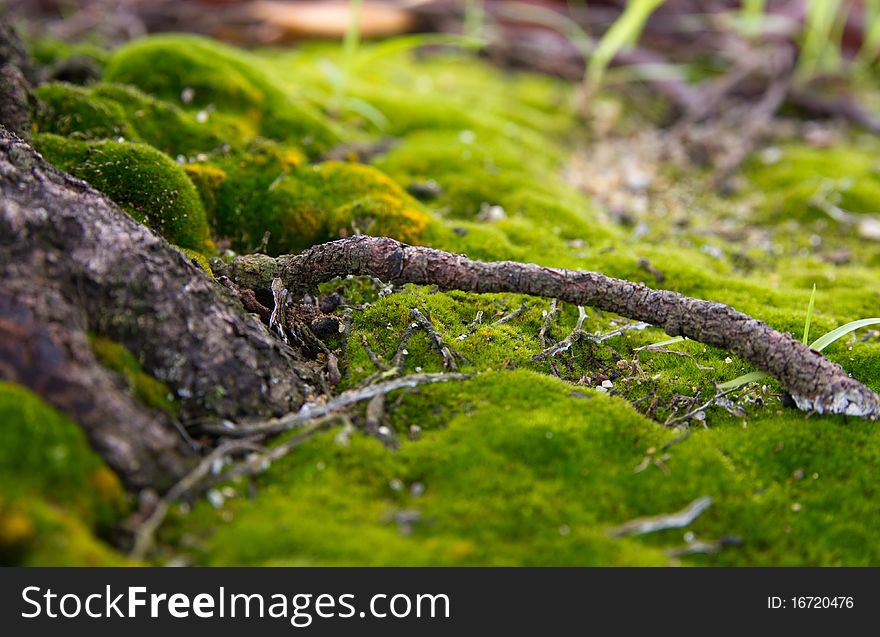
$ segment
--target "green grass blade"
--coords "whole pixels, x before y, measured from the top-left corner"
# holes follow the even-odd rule
[[[653,343],[640,347],[636,348],[636,350],[651,349],[649,348],[663,347],[686,340],[685,337],[675,337],[655,343]]]
[[[806,316],[803,336],[802,341],[805,346],[808,342],[811,322],[814,309],[816,292],[816,283],[813,287]]]
[[[811,79],[830,62],[833,66],[835,60],[839,62],[839,51],[834,51],[831,44],[836,23],[842,4],[841,0],[809,0],[806,13],[804,38],[798,63],[797,74],[802,81]]]
[[[630,0],[627,4],[625,10],[603,36],[590,59],[586,74],[586,83],[590,90],[596,90],[600,86],[605,71],[616,54],[623,49],[636,43],[649,17],[666,0]]]
[[[362,49],[352,63],[352,69],[359,70],[368,67],[382,58],[426,46],[456,46],[467,49],[478,49],[485,45],[484,39],[456,34],[429,34],[415,34],[395,37]]]
[[[360,46],[361,34],[361,19],[363,4],[363,0],[349,0],[350,13],[348,26],[344,35],[342,47],[342,59],[341,70],[335,86],[335,108],[340,108],[345,97],[349,80],[352,74],[353,62]]]
[[[465,14],[464,33],[470,36],[480,38],[484,32],[485,14],[485,8],[483,0],[465,0]]]
[[[740,12],[740,25],[741,31],[746,37],[751,38],[757,37],[761,32],[764,15],[766,8],[766,0],[743,0],[742,6]]]
[[[875,62],[880,54],[880,0],[864,0],[865,26],[862,46],[853,62],[857,73],[865,74],[868,70],[871,64]]]
[[[722,390],[730,390],[752,382],[756,382],[768,377],[769,374],[759,371],[755,371],[740,376],[730,381],[725,382],[718,385],[718,388]]]
[[[835,329],[816,340],[809,346],[815,351],[820,352],[831,344],[850,333],[863,327],[880,324],[880,318],[866,318],[848,323]]]

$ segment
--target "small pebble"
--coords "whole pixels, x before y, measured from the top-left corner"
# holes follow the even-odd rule
[[[211,505],[215,508],[219,508],[223,506],[225,499],[223,495],[218,491],[213,489],[207,492],[207,498]]]

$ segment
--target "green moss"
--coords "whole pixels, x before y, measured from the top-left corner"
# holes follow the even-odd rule
[[[354,234],[358,232],[391,236],[407,242],[418,242],[430,221],[427,211],[398,185],[378,170],[364,165],[335,162],[301,166],[284,152],[283,147],[274,148],[270,146],[244,160],[234,155],[218,163],[226,178],[218,179],[217,168],[199,166],[188,169],[214,176],[213,183],[204,185],[206,201],[213,201],[217,235],[231,238],[238,249],[247,250],[259,244],[264,233],[270,232],[269,252],[277,254],[298,250],[320,242]]]
[[[138,142],[140,138],[128,121],[125,113],[121,106],[113,100],[95,96],[91,90],[63,83],[53,83],[40,86],[35,92],[45,108],[38,109],[36,125],[39,132],[52,133],[64,136],[75,136],[86,139],[121,138]]]
[[[37,113],[37,129],[42,132],[93,140],[109,138],[145,142],[172,156],[196,154],[201,151],[209,151],[222,145],[224,138],[238,143],[238,132],[211,122],[199,123],[196,117],[169,103],[153,98],[130,86],[111,84],[97,84],[87,89],[63,83],[49,83],[38,88],[35,93],[44,105]]]
[[[209,222],[213,227],[216,223],[217,192],[220,186],[227,178],[226,172],[216,167],[206,164],[193,163],[184,165],[184,170],[197,189]]]
[[[164,154],[145,144],[107,140],[95,142],[76,141],[46,133],[36,136],[35,143],[37,148],[49,162],[85,180],[106,194],[136,219],[160,233],[171,242],[184,247],[212,251],[212,245],[203,207],[194,186],[180,167]]]
[[[183,110],[174,104],[154,98],[133,87],[119,84],[99,84],[92,87],[91,92],[96,98],[112,100],[123,109],[129,122],[141,140],[174,157],[179,155],[188,156],[204,151],[211,151],[226,142],[235,143],[239,141],[237,131],[209,119],[205,122],[200,122],[194,115]]]
[[[181,248],[182,252],[187,256],[189,260],[203,270],[213,278],[213,271],[207,256],[197,251],[185,248]]]
[[[348,445],[340,445],[330,433],[313,440],[277,465],[249,489],[257,498],[234,497],[219,512],[204,502],[167,532],[166,540],[173,541],[174,534],[203,527],[194,558],[205,564],[543,564],[670,564],[663,551],[683,546],[682,530],[626,539],[611,539],[606,531],[634,517],[676,511],[697,497],[712,495],[715,504],[689,528],[699,539],[739,538],[743,544],[714,556],[693,556],[685,561],[706,564],[811,565],[870,564],[880,559],[873,537],[880,515],[872,505],[877,493],[872,478],[852,466],[872,466],[877,457],[877,428],[851,426],[837,418],[806,421],[796,412],[762,411],[747,421],[713,418],[716,427],[660,453],[660,446],[675,436],[644,419],[621,401],[528,371],[485,373],[470,381],[427,387],[405,397],[394,420],[400,426],[420,425],[424,435],[395,453],[356,433]],[[394,522],[400,514],[418,519],[412,524]]]
[[[49,66],[53,64],[75,56],[87,57],[95,60],[102,68],[109,56],[108,52],[103,48],[94,44],[85,42],[71,43],[55,38],[40,37],[29,41],[28,46],[31,55],[36,63],[43,66]]]
[[[872,143],[863,148],[850,146],[831,148],[817,148],[792,144],[785,145],[780,148],[780,158],[769,164],[759,159],[751,162],[746,170],[756,187],[766,195],[769,220],[784,218],[806,219],[828,217],[815,205],[814,198],[824,192],[828,202],[852,213],[873,213],[878,211],[877,203],[880,199],[880,162],[877,158],[877,145]]]
[[[133,85],[161,99],[193,109],[215,108],[220,111],[235,113],[252,121],[261,135],[302,146],[313,156],[327,150],[337,139],[336,133],[321,115],[293,90],[284,90],[265,75],[258,60],[245,53],[200,37],[175,35],[145,38],[129,44],[114,52],[104,73],[108,81]],[[182,97],[191,94],[191,100]]]
[[[0,383],[0,441],[0,562],[7,564],[38,563],[104,563],[118,560],[114,553],[95,537],[95,532],[106,529],[126,509],[126,500],[119,481],[90,448],[82,430],[75,424],[44,403],[27,389],[10,383]]]
[[[102,337],[91,336],[89,340],[90,347],[101,364],[124,377],[128,383],[132,394],[145,405],[152,408],[159,409],[173,416],[177,416],[178,406],[173,397],[173,393],[165,384],[144,372],[137,360],[123,345]],[[200,263],[204,262],[209,274],[210,269],[204,256],[192,251],[186,251],[200,257]]]

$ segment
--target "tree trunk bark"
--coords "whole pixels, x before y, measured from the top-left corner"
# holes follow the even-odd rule
[[[118,341],[137,357],[145,371],[170,386],[180,403],[182,422],[261,416],[280,416],[299,407],[311,391],[313,372],[297,353],[275,338],[233,298],[179,252],[87,184],[50,167],[30,146],[0,125],[0,377],[27,386],[83,426],[93,445],[131,487],[168,485],[186,472],[197,456],[167,414],[146,408],[129,395],[120,378],[100,365],[88,345],[89,333]]]

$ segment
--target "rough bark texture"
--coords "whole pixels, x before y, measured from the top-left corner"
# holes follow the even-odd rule
[[[0,124],[25,139],[29,139],[31,124],[30,110],[32,99],[30,91],[35,76],[26,49],[11,26],[0,22]]]
[[[84,182],[64,174],[44,162],[29,146],[0,126],[0,377],[26,385],[83,426],[93,445],[131,486],[161,485],[180,477],[191,463],[194,454],[166,415],[146,408],[127,395],[120,378],[99,365],[89,347],[87,336],[91,332],[121,343],[140,360],[144,370],[168,385],[180,400],[182,421],[280,415],[299,408],[310,391],[311,371],[296,355],[183,255]]]
[[[266,285],[277,275],[292,289],[305,289],[338,276],[350,274],[374,276],[389,282],[435,285],[446,291],[452,289],[482,293],[512,292],[559,299],[573,304],[590,306],[661,327],[671,336],[682,336],[733,352],[759,369],[776,377],[784,384],[802,410],[877,418],[880,414],[880,398],[870,389],[848,376],[843,369],[791,337],[774,330],[764,323],[723,304],[701,300],[592,272],[567,270],[513,262],[480,263],[463,256],[426,248],[409,246],[390,239],[359,236],[314,247],[298,255],[287,255],[274,258],[263,255],[240,256],[228,267],[228,275],[244,286],[258,288]]]

